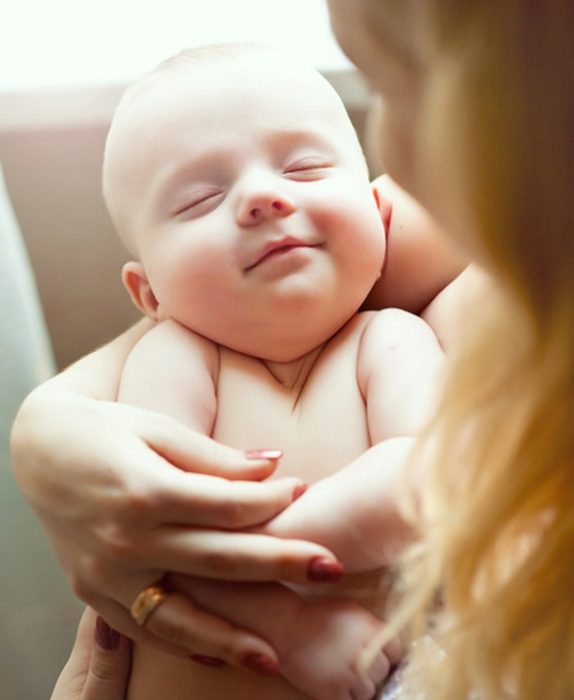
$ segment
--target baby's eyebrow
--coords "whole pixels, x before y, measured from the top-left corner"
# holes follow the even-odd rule
[[[329,149],[333,149],[333,145],[324,133],[324,129],[320,130],[314,127],[300,128],[287,128],[277,129],[270,132],[267,137],[268,142],[272,145],[281,140],[286,145],[291,147],[295,145],[316,145],[323,148]]]

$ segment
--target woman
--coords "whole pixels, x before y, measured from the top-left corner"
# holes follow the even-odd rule
[[[421,503],[425,548],[411,565],[404,615],[421,620],[440,589],[442,608],[432,621],[434,635],[446,653],[444,663],[427,666],[426,687],[430,698],[467,698],[472,688],[480,698],[574,698],[574,667],[571,662],[574,639],[574,568],[571,555],[574,542],[574,513],[570,503],[574,477],[574,443],[571,425],[574,413],[574,202],[569,191],[574,180],[574,82],[571,69],[574,59],[574,4],[566,0],[549,3],[505,2],[330,0],[333,27],[342,46],[382,96],[385,105],[380,131],[380,147],[388,171],[429,209],[448,232],[494,275],[496,283],[477,309],[472,331],[458,349],[453,375],[432,428],[435,467]]]
[[[574,574],[570,561],[574,532],[574,515],[568,503],[574,480],[572,429],[574,385],[574,205],[569,191],[574,180],[574,80],[570,71],[574,61],[574,5],[568,0],[546,3],[431,0],[329,0],[333,27],[342,46],[383,98],[379,146],[387,171],[429,209],[450,235],[495,276],[496,283],[478,298],[455,355],[455,370],[427,443],[436,472],[425,488],[419,509],[425,534],[424,545],[407,565],[407,591],[398,622],[415,620],[413,634],[422,634],[422,621],[431,610],[433,634],[446,653],[442,664],[425,664],[416,650],[412,665],[424,670],[427,693],[430,698],[466,698],[472,689],[485,699],[574,698],[574,669],[571,664]],[[63,483],[81,462],[86,477],[96,483],[97,465],[113,466],[107,434],[113,423],[111,405],[93,403],[86,396],[109,400],[115,387],[97,375],[120,361],[139,331],[135,330],[33,396],[20,415],[14,442],[21,483],[67,559],[75,558],[65,530],[73,518],[58,522],[53,514],[55,500],[69,501]],[[132,631],[125,610],[110,601],[110,578],[125,549],[153,569],[153,557],[130,531],[129,520],[101,523],[94,500],[85,502],[78,531],[96,554],[92,586],[80,591]],[[131,461],[122,456],[130,441],[154,447],[176,464],[212,472],[219,462],[240,466],[242,478],[252,477],[239,455],[226,451],[217,459],[214,445],[196,442],[165,425],[153,432],[145,416],[118,412],[112,443],[123,461],[122,473],[129,476]],[[153,490],[151,477],[144,488],[130,496],[151,527],[166,518],[166,495]],[[181,602],[166,600],[153,615],[149,626],[178,642],[193,639],[168,623],[168,610]],[[73,412],[77,434],[100,436],[81,451],[64,421]],[[232,661],[221,634],[211,646],[195,638],[195,646]],[[263,564],[247,563],[254,575],[273,578],[276,562],[272,554]],[[460,283],[449,292],[455,305],[469,290]],[[53,482],[47,477],[44,462],[55,465]],[[93,533],[100,531],[116,546],[106,546]],[[241,633],[230,631],[226,638],[241,645]],[[432,604],[440,590],[441,608],[437,613]],[[67,453],[58,452],[64,437]],[[117,485],[130,480],[118,475]]]

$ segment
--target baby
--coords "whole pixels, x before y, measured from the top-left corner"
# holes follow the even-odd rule
[[[173,578],[173,584],[186,590],[195,604],[260,633],[277,649],[280,675],[265,677],[232,668],[208,668],[140,646],[135,649],[129,700],[233,699],[298,700],[369,700],[397,658],[396,648],[389,644],[366,670],[357,661],[383,627],[379,617],[357,600],[379,584],[379,569],[389,564],[410,533],[396,512],[396,497],[413,438],[432,410],[444,359],[435,336],[422,320],[403,311],[359,312],[362,303],[379,276],[385,257],[385,233],[359,142],[338,95],[318,73],[279,52],[251,46],[223,46],[187,51],[163,64],[128,90],[117,111],[107,140],[104,168],[104,195],[116,227],[134,258],[123,269],[123,281],[135,304],[156,323],[131,352],[124,369],[118,400],[163,412],[222,443],[243,449],[257,443],[283,451],[277,475],[298,475],[312,486],[287,509],[260,529],[266,533],[315,541],[333,551],[351,575],[336,585],[283,586],[279,584],[245,584]]]

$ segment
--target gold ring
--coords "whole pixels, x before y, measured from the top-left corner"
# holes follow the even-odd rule
[[[162,586],[158,584],[153,584],[144,589],[137,595],[130,608],[131,616],[137,624],[144,627],[150,615],[165,601],[168,596],[168,591]]]

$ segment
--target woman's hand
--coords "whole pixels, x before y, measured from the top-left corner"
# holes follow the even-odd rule
[[[130,673],[131,653],[131,645],[129,640],[110,628],[93,610],[87,608],[82,616],[74,645],[69,658],[56,683],[50,700],[125,700]]]
[[[238,666],[247,655],[275,656],[265,641],[199,609],[181,594],[172,592],[141,627],[132,618],[128,610],[139,592],[162,579],[166,572],[232,580],[279,580],[306,581],[333,566],[336,572],[340,568],[331,552],[317,544],[238,532],[268,520],[293,502],[302,484],[298,479],[265,480],[275,469],[277,459],[245,455],[197,434],[165,416],[113,402],[123,358],[144,328],[136,328],[33,391],[23,405],[14,425],[11,442],[13,466],[20,487],[42,520],[75,592],[121,633],[174,654],[214,657]]]

